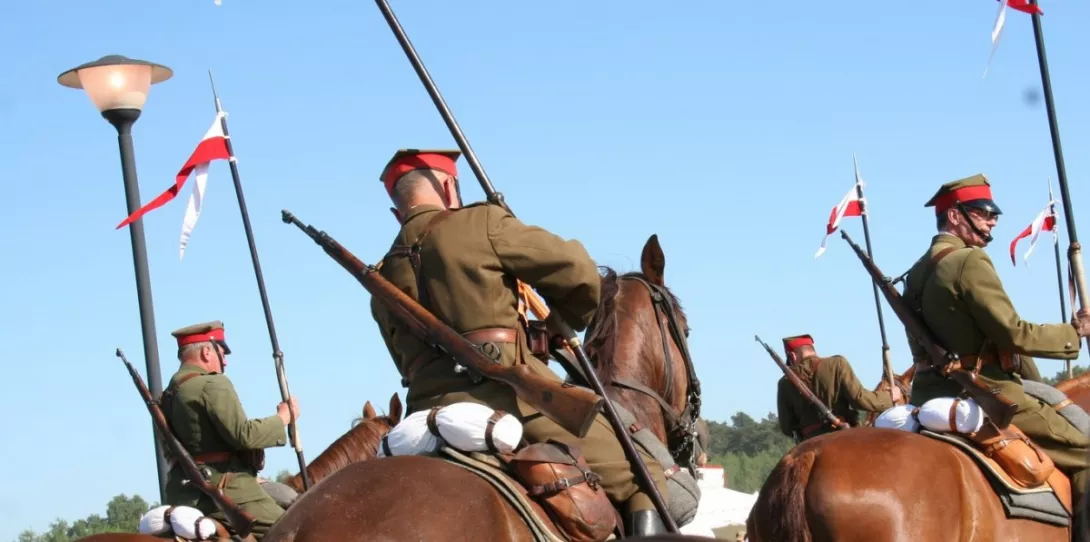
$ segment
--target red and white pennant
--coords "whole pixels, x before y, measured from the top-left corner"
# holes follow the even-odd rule
[[[216,116],[211,126],[176,176],[175,184],[121,222],[116,228],[119,229],[142,217],[146,213],[159,207],[173,199],[181,190],[191,173],[195,173],[196,181],[188,202],[183,221],[178,258],[182,258],[190,236],[199,217],[207,181],[207,172],[210,163],[215,160],[231,160],[221,122],[226,113],[220,112]]]
[[[1012,265],[1016,266],[1015,251],[1017,243],[1022,239],[1030,236],[1030,246],[1023,256],[1024,261],[1028,264],[1028,260],[1042,231],[1051,231],[1053,234],[1054,243],[1058,243],[1058,234],[1056,230],[1056,218],[1052,211],[1055,201],[1050,201],[1045,207],[1037,216],[1030,225],[1025,228],[1010,244],[1010,254]]]
[[[855,165],[855,183],[848,193],[844,197],[837,206],[832,209],[826,228],[826,234],[819,249],[814,257],[818,259],[825,251],[828,237],[838,229],[843,217],[862,216],[865,203],[865,199],[859,195],[862,191],[864,184],[859,174],[857,163]],[[853,163],[856,159],[853,155]]]

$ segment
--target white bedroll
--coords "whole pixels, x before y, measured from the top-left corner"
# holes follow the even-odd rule
[[[186,506],[173,507],[169,505],[163,505],[146,512],[141,518],[139,524],[139,532],[143,534],[157,535],[172,534],[185,539],[194,540],[210,540],[216,535],[216,528],[215,523],[198,509]],[[167,514],[168,510],[170,511],[168,521]]]
[[[383,438],[378,451],[378,457],[429,454],[433,453],[443,444],[464,452],[489,452],[510,453],[516,448],[522,437],[523,426],[514,416],[496,411],[484,405],[467,402],[460,402],[440,408],[418,411],[405,418]]]
[[[971,399],[940,397],[928,401],[917,409],[909,405],[896,406],[883,412],[875,421],[875,427],[896,429],[912,432],[918,432],[921,426],[933,432],[955,432],[965,434],[971,434],[980,430],[985,419],[984,411]]]

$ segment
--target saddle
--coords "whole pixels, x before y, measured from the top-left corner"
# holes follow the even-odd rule
[[[621,524],[620,518],[598,483],[598,476],[590,470],[578,449],[553,441],[521,447],[512,454],[465,452],[446,445],[440,446],[434,456],[472,472],[489,482],[519,513],[529,527],[535,542],[599,542],[615,538],[613,533]]]
[[[983,426],[980,431],[970,435],[953,432],[937,432],[920,427],[919,434],[954,446],[971,457],[980,468],[1001,502],[1008,517],[1033,520],[1062,527],[1070,527],[1072,515],[1072,496],[1070,479],[1054,466],[1050,458],[1013,425],[1004,430],[999,430],[989,423]]]

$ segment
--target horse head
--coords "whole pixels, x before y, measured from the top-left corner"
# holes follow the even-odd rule
[[[701,453],[698,426],[700,411],[700,387],[688,346],[689,329],[686,316],[678,300],[664,284],[665,257],[656,235],[652,235],[645,244],[641,257],[641,271],[619,274],[605,266],[599,306],[586,332],[585,348],[608,395],[631,411],[638,424],[649,429],[667,446],[680,466],[694,468]]]
[[[354,419],[349,430],[333,442],[318,456],[307,465],[307,471],[313,485],[340,469],[352,463],[373,459],[377,456],[379,445],[382,439],[401,419],[403,408],[396,392],[390,399],[389,414],[379,417],[369,400],[365,403],[361,417]],[[301,475],[296,474],[285,483],[300,493],[304,492]]]
[[[908,404],[911,399],[911,384],[915,374],[916,367],[914,363],[902,375],[894,375],[894,383],[901,391],[903,399],[894,403],[897,405]],[[890,391],[891,387],[888,379],[883,378],[873,391],[878,392]],[[874,421],[880,413],[870,412],[867,417],[865,425],[873,426]]]

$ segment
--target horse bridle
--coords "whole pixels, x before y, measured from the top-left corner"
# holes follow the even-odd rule
[[[612,385],[629,389],[642,393],[656,400],[662,409],[666,423],[667,441],[677,442],[677,447],[672,447],[666,443],[671,455],[679,465],[687,468],[694,476],[699,445],[697,433],[697,422],[700,417],[701,396],[700,384],[698,380],[687,343],[687,332],[682,330],[678,321],[676,308],[671,295],[665,288],[637,276],[622,276],[617,280],[635,280],[644,285],[649,293],[655,313],[655,319],[658,325],[664,354],[665,391],[661,395],[639,383],[617,378],[613,379]],[[687,371],[688,389],[685,406],[680,414],[675,414],[673,407],[665,398],[671,397],[673,393],[673,372],[674,362],[671,354],[670,343],[671,337],[680,351]],[[662,314],[666,315],[666,326],[663,322]]]

